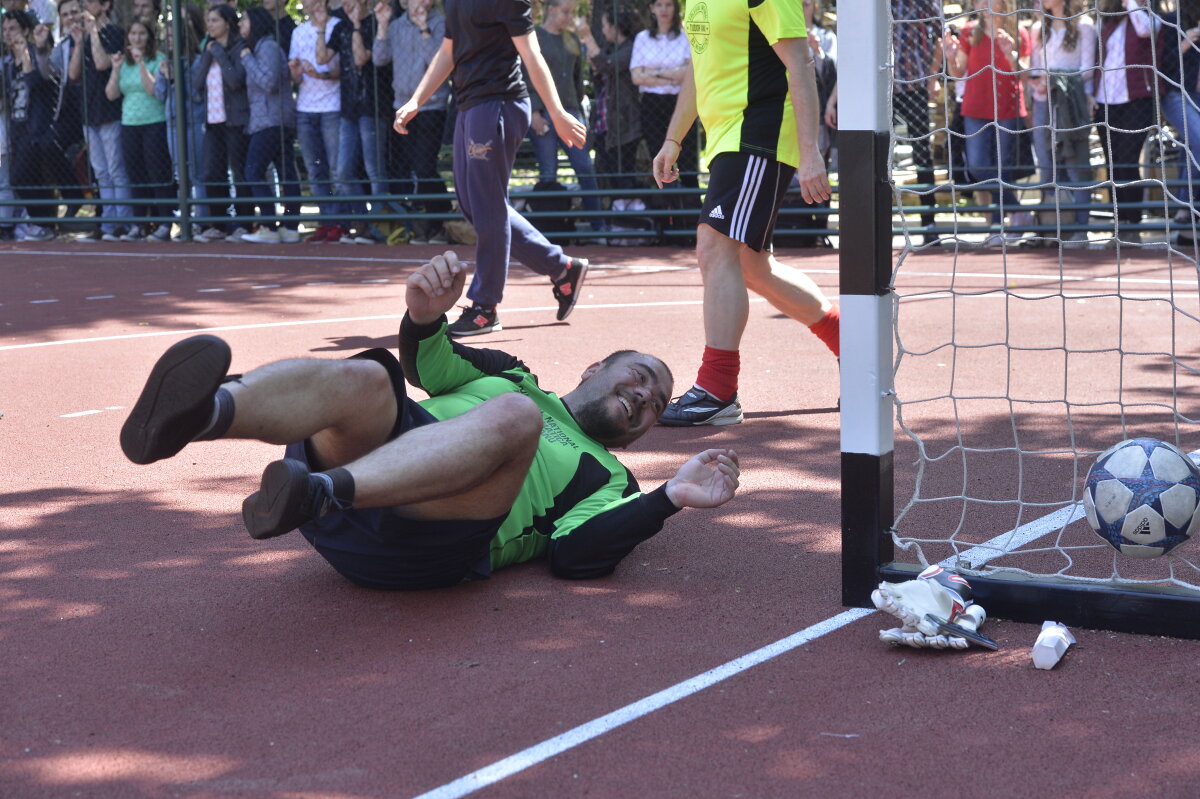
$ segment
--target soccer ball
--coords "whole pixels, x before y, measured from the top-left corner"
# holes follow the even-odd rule
[[[1194,535],[1200,528],[1200,471],[1188,456],[1175,446],[1155,439],[1138,438],[1123,441],[1102,453],[1087,474],[1083,502],[1085,514],[1093,530],[1110,545],[1124,554],[1141,558],[1155,557],[1165,554]]]

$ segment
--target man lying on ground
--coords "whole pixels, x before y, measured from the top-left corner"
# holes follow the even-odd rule
[[[121,448],[131,461],[143,465],[175,455],[191,442],[233,437],[286,445],[286,457],[266,466],[259,489],[243,501],[243,519],[252,538],[270,538],[297,529],[337,571],[358,585],[386,589],[432,589],[487,576],[495,569],[546,555],[556,576],[571,578],[603,577],[681,507],[717,507],[734,497],[738,484],[738,460],[733,450],[709,449],[693,457],[664,485],[646,494],[609,449],[629,446],[658,421],[671,396],[673,381],[667,366],[656,357],[632,351],[619,351],[585,368],[579,385],[561,397],[543,390],[523,362],[501,351],[467,348],[446,336],[446,314],[461,296],[467,272],[450,251],[419,268],[406,282],[407,311],[399,333],[399,361],[386,349],[368,350],[344,360],[292,359],[269,364],[242,375],[227,375],[232,353],[223,340],[202,334],[176,343],[160,357],[121,432]],[[407,397],[404,378],[431,396],[419,403]]]

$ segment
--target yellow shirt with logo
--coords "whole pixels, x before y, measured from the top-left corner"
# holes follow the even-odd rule
[[[796,122],[789,92],[786,68],[771,46],[782,39],[807,37],[801,0],[692,0],[685,5],[684,26],[692,49],[698,112],[707,137],[703,158],[704,169],[719,152],[744,152],[769,158],[795,167],[800,164]]]

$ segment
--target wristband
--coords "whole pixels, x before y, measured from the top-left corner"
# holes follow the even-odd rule
[[[667,138],[663,141],[673,143],[682,150],[682,146],[680,142],[676,140],[669,138]]]

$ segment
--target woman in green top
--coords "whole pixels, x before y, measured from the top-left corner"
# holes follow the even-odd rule
[[[165,61],[165,54],[158,51],[154,22],[140,18],[129,25],[124,52],[112,55],[114,66],[105,91],[109,99],[123,98],[121,141],[133,197],[141,199],[159,199],[159,204],[134,206],[134,217],[147,216],[169,217],[174,195],[172,169],[166,134],[166,120],[164,104],[155,96],[155,85],[159,69]],[[149,239],[165,242],[170,240],[170,224],[163,221],[156,224]],[[146,236],[142,226],[134,224],[122,239],[129,241],[141,240]]]

